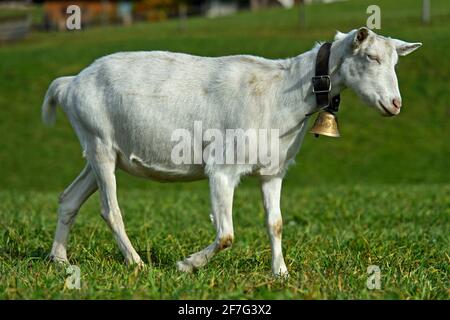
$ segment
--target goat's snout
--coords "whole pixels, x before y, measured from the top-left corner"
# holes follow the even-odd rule
[[[402,105],[402,103],[401,98],[394,98],[392,101],[393,106],[398,109],[400,109]]]

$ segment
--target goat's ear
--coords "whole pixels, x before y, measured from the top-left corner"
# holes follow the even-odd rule
[[[422,43],[409,43],[401,40],[395,39],[391,39],[399,56],[405,56],[411,53],[417,49],[422,46]]]
[[[368,38],[369,34],[369,29],[365,27],[362,27],[356,31],[354,38],[354,43],[355,47],[357,47]]]

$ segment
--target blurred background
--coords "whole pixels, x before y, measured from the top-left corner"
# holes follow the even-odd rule
[[[397,69],[404,107],[400,116],[387,119],[363,105],[349,89],[343,93],[339,120],[342,139],[308,136],[297,158],[297,165],[290,168],[286,181],[287,187],[298,187],[331,184],[355,185],[366,184],[438,184],[450,182],[449,160],[450,156],[449,53],[450,47],[450,4],[448,0],[366,0],[330,1],[266,0],[174,0],[104,1],[1,1],[0,7],[0,190],[37,190],[62,191],[80,171],[84,164],[79,144],[63,112],[58,110],[56,127],[50,129],[43,126],[40,121],[41,105],[48,86],[54,78],[67,75],[75,75],[99,57],[119,51],[146,50],[167,50],[206,56],[217,56],[237,54],[250,54],[271,58],[292,57],[312,48],[315,42],[332,40],[337,29],[344,32],[366,25],[368,5],[377,4],[381,10],[381,30],[374,30],[381,34],[414,42],[423,42],[423,47],[409,56],[401,59]],[[81,30],[66,30],[66,7],[76,3],[81,9]],[[173,188],[120,174],[121,188]],[[206,183],[173,184],[176,188],[190,188]],[[253,184],[250,178],[243,185]]]

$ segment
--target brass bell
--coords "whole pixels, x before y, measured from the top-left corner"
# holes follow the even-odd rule
[[[327,111],[321,111],[318,115],[312,128],[309,133],[313,133],[317,137],[321,135],[332,137],[340,137],[340,133],[339,133],[337,120],[336,116],[332,113]]]

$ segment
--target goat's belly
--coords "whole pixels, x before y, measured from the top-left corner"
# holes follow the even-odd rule
[[[166,182],[195,181],[205,179],[206,177],[203,166],[199,165],[175,165],[163,163],[149,163],[135,155],[126,156],[122,154],[119,154],[117,164],[119,168],[126,172],[135,176],[141,177],[162,182]]]

